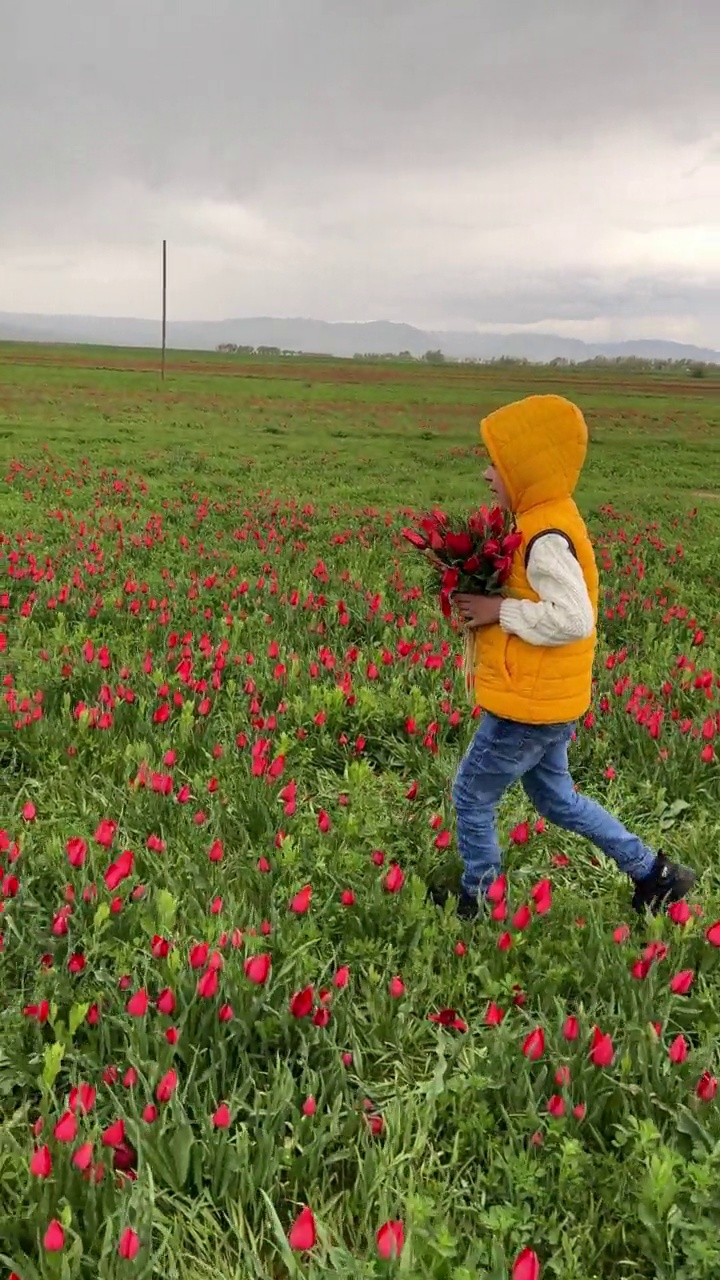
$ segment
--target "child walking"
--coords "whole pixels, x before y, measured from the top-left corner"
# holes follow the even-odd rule
[[[453,788],[459,850],[464,865],[457,911],[462,918],[474,918],[489,886],[501,873],[501,859],[496,827],[496,808],[507,787],[519,780],[539,814],[558,826],[584,836],[610,857],[634,881],[633,909],[657,911],[687,895],[696,881],[695,873],[649,848],[595,801],[575,791],[568,765],[568,747],[577,721],[590,707],[598,604],[598,574],[590,538],[572,496],[587,452],[587,426],[580,410],[563,397],[539,394],[509,405],[483,419],[480,432],[491,463],[484,475],[500,505],[513,512],[524,541],[515,555],[504,598],[457,594],[455,601],[466,623],[474,630],[474,700],[485,714],[460,765]],[[432,891],[438,904],[447,900],[447,890]]]

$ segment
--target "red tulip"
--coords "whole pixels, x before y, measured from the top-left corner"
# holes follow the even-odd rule
[[[313,1212],[306,1206],[300,1213],[292,1225],[288,1233],[288,1242],[292,1250],[301,1252],[311,1250],[316,1242],[316,1226]]]
[[[118,1253],[121,1259],[132,1261],[136,1258],[140,1247],[140,1242],[138,1234],[132,1228],[127,1228],[121,1236],[118,1248]]]
[[[155,1095],[158,1102],[163,1103],[168,1102],[177,1088],[178,1080],[177,1074],[174,1069],[170,1069],[161,1079],[156,1088]]]
[[[244,963],[244,972],[249,981],[257,985],[264,985],[268,980],[271,970],[271,957],[267,954],[260,954],[247,958]]]
[[[404,1246],[404,1227],[401,1220],[391,1220],[382,1225],[376,1233],[377,1250],[380,1257],[385,1260],[390,1260],[399,1257]]]
[[[670,989],[674,994],[683,995],[687,995],[694,981],[694,971],[690,969],[686,969],[681,971],[674,975],[670,982]]]
[[[688,1044],[684,1036],[680,1033],[672,1042],[668,1050],[668,1056],[671,1062],[675,1064],[682,1064],[687,1058],[689,1049]]]
[[[548,1102],[548,1111],[551,1116],[555,1118],[562,1118],[565,1113],[565,1102],[561,1095],[553,1095]]]
[[[294,896],[289,905],[289,910],[296,914],[303,914],[307,912],[310,906],[312,895],[312,887],[308,884]]]
[[[82,1171],[86,1171],[92,1163],[93,1157],[93,1148],[92,1143],[88,1142],[79,1147],[72,1157],[72,1161],[73,1165]]]
[[[708,928],[706,932],[707,939],[710,944],[716,947],[720,947],[720,920]]]
[[[499,1026],[502,1022],[505,1016],[505,1011],[492,1001],[489,1005],[485,1015],[485,1023],[489,1026]]]
[[[52,1172],[52,1159],[50,1150],[47,1144],[34,1152],[30,1162],[30,1171],[33,1176],[44,1179],[50,1176]]]
[[[515,929],[522,931],[526,929],[531,922],[532,916],[529,906],[523,905],[515,912],[512,918],[512,924]]]
[[[116,1148],[121,1146],[125,1137],[124,1121],[120,1118],[105,1129],[102,1134],[101,1139],[102,1144],[107,1147]]]
[[[392,978],[389,984],[389,993],[391,997],[397,999],[402,997],[405,992],[405,987],[402,979],[398,976]]]
[[[502,873],[496,880],[491,883],[487,891],[488,900],[494,903],[498,903],[504,900],[507,895],[507,877]]]
[[[522,1049],[523,1054],[533,1062],[541,1058],[544,1052],[545,1044],[544,1032],[542,1028],[538,1027],[531,1031],[524,1041]]]
[[[149,1003],[148,995],[145,989],[141,988],[131,996],[126,1006],[126,1010],[132,1017],[143,1017],[147,1011]]]
[[[614,1049],[611,1037],[601,1032],[598,1027],[594,1027],[593,1036],[589,1057],[592,1063],[598,1067],[606,1067],[612,1064],[614,1056]]]
[[[563,1025],[563,1037],[570,1042],[577,1040],[580,1032],[579,1022],[577,1018],[573,1016],[569,1016],[565,1021]]]
[[[314,989],[311,984],[304,989],[293,994],[290,1001],[290,1013],[294,1018],[299,1019],[309,1016],[312,1011],[314,1002]]]
[[[70,1111],[66,1111],[56,1123],[54,1127],[54,1135],[57,1141],[63,1143],[69,1143],[73,1142],[77,1134],[78,1125],[75,1115]]]
[[[56,1218],[49,1223],[43,1239],[43,1244],[46,1251],[51,1252],[62,1252],[65,1242],[65,1235],[64,1230],[60,1222]]]
[[[705,1071],[698,1082],[696,1089],[697,1097],[704,1102],[709,1102],[715,1099],[718,1089],[718,1080],[707,1071]]]
[[[228,1128],[231,1122],[231,1114],[228,1105],[222,1102],[217,1108],[212,1117],[212,1123],[215,1128]]]
[[[383,880],[383,887],[386,892],[393,894],[398,893],[402,888],[404,883],[405,877],[404,873],[398,864],[392,863]]]
[[[512,1280],[540,1280],[541,1271],[539,1259],[536,1253],[527,1247],[522,1252],[515,1261],[512,1271]]]

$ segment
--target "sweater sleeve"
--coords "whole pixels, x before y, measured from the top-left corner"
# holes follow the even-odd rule
[[[553,647],[588,638],[595,628],[595,616],[581,567],[564,539],[557,534],[549,533],[537,539],[532,547],[527,568],[528,582],[539,597],[539,601],[505,599],[501,607],[500,626],[504,632],[515,635],[532,645]]]

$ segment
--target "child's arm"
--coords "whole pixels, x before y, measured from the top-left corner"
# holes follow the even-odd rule
[[[530,644],[541,646],[559,646],[590,637],[595,627],[595,616],[580,565],[563,537],[552,532],[537,539],[532,546],[526,570],[529,584],[540,598],[538,602],[510,599],[503,600],[500,611],[500,627],[507,633],[516,635]]]

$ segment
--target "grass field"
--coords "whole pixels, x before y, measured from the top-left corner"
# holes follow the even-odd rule
[[[661,373],[238,359],[172,352],[162,385],[152,352],[0,346],[0,866],[0,1267],[24,1280],[135,1276],[184,1280],[401,1276],[445,1280],[716,1280],[720,1267],[719,983],[720,621],[720,378]],[[701,874],[689,913],[636,923],[622,877],[580,840],[538,823],[522,793],[509,795],[500,815],[510,888],[507,920],[466,925],[426,903],[427,882],[457,874],[448,785],[475,723],[463,696],[459,636],[443,621],[399,532],[414,511],[484,502],[477,424],[486,411],[536,389],[571,396],[586,412],[593,443],[578,498],[596,540],[603,595],[594,707],[579,728],[572,761],[577,783]],[[543,879],[552,882],[552,910],[517,914]]]

